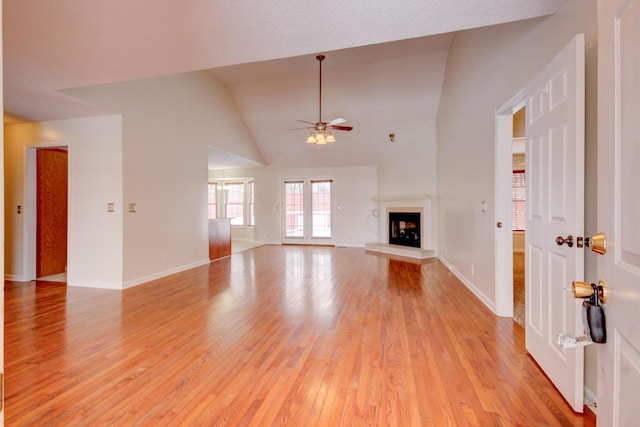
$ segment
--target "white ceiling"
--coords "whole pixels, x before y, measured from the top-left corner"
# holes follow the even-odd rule
[[[448,46],[455,31],[537,17],[557,12],[565,0],[406,0],[398,3],[385,0],[303,0],[237,1],[209,0],[55,0],[3,0],[4,108],[15,116],[41,121],[101,114],[101,110],[60,92],[64,89],[206,69],[228,86],[267,164],[284,167],[329,165],[378,164],[405,144],[415,144],[435,120]],[[300,125],[297,119],[316,121],[318,113],[318,75],[317,52],[328,56],[323,63],[323,120],[344,116],[355,131],[335,133],[338,141],[327,150],[313,150],[304,144],[306,131],[287,131]],[[243,165],[243,161],[228,153],[212,152],[213,163],[224,167]],[[392,145],[387,136],[395,132],[397,141]]]

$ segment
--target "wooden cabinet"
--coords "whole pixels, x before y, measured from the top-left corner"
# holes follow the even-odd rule
[[[209,233],[209,256],[210,260],[213,260],[227,256],[231,254],[231,228],[230,219],[211,219],[208,221]]]

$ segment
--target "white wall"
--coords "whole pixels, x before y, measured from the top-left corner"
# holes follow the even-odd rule
[[[403,196],[421,194],[428,194],[435,195],[437,190],[436,171],[436,127],[434,123],[424,126],[424,132],[411,143],[408,149],[394,153],[383,163],[378,168],[378,180],[379,196]],[[398,134],[398,138],[403,137]]]
[[[5,255],[6,275],[16,280],[32,280],[27,264],[34,262],[35,254],[27,254],[27,239],[36,240],[28,223],[35,221],[35,207],[27,200],[26,177],[27,154],[29,147],[45,147],[67,145],[69,149],[68,180],[68,265],[67,278],[69,286],[84,286],[114,288],[122,288],[122,266],[123,262],[122,239],[123,210],[122,195],[122,122],[119,115],[38,123],[5,125],[5,154],[7,161],[5,175],[5,193],[8,208],[6,212]],[[116,212],[111,213],[106,212],[109,201],[115,203]],[[23,206],[23,214],[17,214],[17,205]]]
[[[333,222],[333,245],[363,247],[365,243],[377,241],[377,219],[371,214],[377,204],[373,199],[377,194],[377,171],[375,166],[358,166],[356,167],[341,167],[298,169],[257,168],[253,169],[241,169],[225,172],[225,177],[255,177],[255,215],[256,221],[254,232],[255,241],[278,244],[282,242],[282,180],[286,178],[329,178],[334,180],[333,192],[335,207]]]
[[[448,264],[490,304],[495,304],[494,240],[495,214],[492,208],[494,204],[494,169],[495,115],[498,110],[523,89],[526,83],[577,33],[585,33],[586,47],[586,162],[586,227],[590,228],[595,222],[595,204],[590,194],[595,194],[595,168],[587,166],[595,161],[596,145],[595,115],[596,49],[596,0],[569,0],[562,12],[549,17],[462,32],[456,35],[450,48],[437,123],[438,231],[438,254]],[[587,368],[586,384],[589,389],[593,387],[593,369]],[[480,209],[483,199],[489,208],[484,215]],[[593,364],[587,351],[586,365]]]
[[[438,145],[438,218],[439,254],[468,280],[490,301],[494,301],[494,221],[494,150],[495,132],[494,127],[496,111],[521,90],[524,86],[576,33],[585,32],[588,50],[588,60],[595,60],[594,47],[596,36],[595,1],[570,0],[564,11],[550,17],[461,32],[455,36],[449,54],[437,123]],[[485,214],[480,211],[482,200],[490,207]]]
[[[208,262],[207,201],[208,145],[262,164],[262,155],[256,147],[226,88],[207,72],[194,72],[162,77],[69,90],[68,93],[108,110],[121,113],[123,117],[123,173],[124,203],[136,203],[136,213],[124,213],[124,263],[123,274],[125,286],[130,286]]]

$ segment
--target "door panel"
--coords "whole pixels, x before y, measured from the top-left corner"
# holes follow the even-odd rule
[[[46,276],[65,272],[67,264],[67,168],[67,151],[62,149],[38,149],[37,154],[37,222],[36,273],[37,277]]]
[[[556,236],[581,235],[584,223],[584,35],[577,35],[527,86],[526,157],[530,167],[527,174],[528,210],[525,243],[527,265],[525,269],[526,307],[525,327],[527,349],[576,412],[583,412],[583,366],[584,354],[582,348],[564,349],[557,344],[556,337],[561,331],[574,335],[582,335],[580,302],[573,299],[571,293],[566,291],[572,280],[581,280],[584,266],[583,249],[566,245],[558,246],[555,241]]]
[[[600,374],[598,384],[598,424],[605,426],[640,426],[640,413],[637,408],[640,391],[640,245],[640,228],[637,223],[640,216],[640,138],[640,123],[638,119],[640,110],[640,51],[637,44],[640,39],[640,0],[600,0],[598,5],[598,103],[598,231],[606,233],[608,244],[607,252],[598,258],[598,277],[608,285],[610,293],[604,306],[607,330],[607,342],[599,346],[598,361]]]

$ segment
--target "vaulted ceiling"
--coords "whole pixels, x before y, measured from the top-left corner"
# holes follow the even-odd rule
[[[71,88],[201,70],[206,70],[227,85],[267,164],[281,167],[330,165],[379,164],[392,152],[418,142],[435,122],[447,53],[455,31],[543,16],[559,11],[565,0],[409,0],[401,2],[378,0],[322,0],[272,0],[268,2],[208,0],[95,0],[80,2],[73,0],[3,0],[4,83],[4,111],[28,120],[43,121],[102,114],[101,108],[80,101],[61,91]],[[328,57],[323,63],[323,120],[345,117],[353,132],[336,132],[337,144],[344,144],[337,155],[329,150],[318,150],[310,157],[305,130],[289,131],[304,124],[296,120],[318,121],[318,52]],[[242,159],[212,150],[212,162],[220,166],[242,165]],[[390,143],[388,133],[396,134],[394,146]]]

